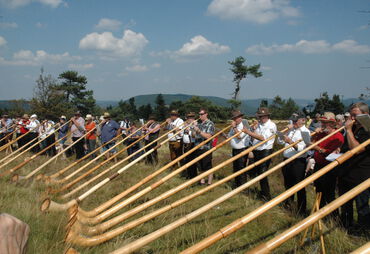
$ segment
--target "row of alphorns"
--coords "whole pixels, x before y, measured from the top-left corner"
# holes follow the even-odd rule
[[[141,186],[171,167],[203,145],[228,130],[231,126],[227,126],[200,144],[173,161],[149,175],[109,200],[88,211],[84,210],[80,207],[81,202],[109,183],[138,162],[170,140],[166,133],[144,147],[81,184],[82,180],[90,176],[111,159],[111,157],[83,173],[83,170],[92,164],[91,160],[68,175],[64,176],[68,171],[83,161],[83,159],[75,161],[66,167],[49,175],[39,174],[36,178],[50,185],[47,191],[51,194],[58,194],[69,191],[59,197],[67,199],[84,188],[106,175],[135,155],[156,142],[162,141],[157,145],[107,177],[96,183],[79,196],[61,204],[55,202],[48,198],[44,200],[41,206],[42,211],[68,210],[70,218],[67,226],[66,243],[82,246],[93,246],[107,241],[156,217],[185,203],[246,172],[297,144],[299,141],[293,143],[231,175],[173,203],[158,209],[130,222],[126,222],[127,219],[186,188],[196,183],[201,179],[246,155],[270,139],[265,140],[258,144],[247,149],[243,152],[219,164],[207,171],[152,199],[118,215],[114,216],[118,212],[166,182],[203,158],[226,144],[240,133],[227,138],[205,153],[177,169],[156,182],[138,192],[131,194]],[[310,149],[344,128],[340,128],[335,132],[328,135],[308,147],[294,156],[282,162],[260,175],[217,199],[168,225],[122,247],[113,253],[129,253],[133,252],[206,212],[244,190],[265,177],[276,171]],[[188,249],[183,253],[196,253],[206,248],[235,231],[278,204],[322,175],[330,171],[337,165],[341,164],[370,143],[370,139],[356,148],[351,150],[333,162],[254,211],[213,235]],[[38,173],[56,158],[57,154],[25,176],[13,177],[19,179],[28,179]],[[11,174],[21,167],[17,166],[5,171],[0,175]],[[363,190],[369,187],[370,183],[367,181],[357,187]],[[126,221],[124,225],[111,230],[111,228]],[[128,149],[128,146],[118,151],[117,155]],[[127,137],[114,145],[116,146],[124,142]],[[179,125],[175,134],[182,132]],[[7,161],[1,167],[8,162],[11,156],[1,162]],[[64,149],[70,149],[74,143]],[[14,151],[20,153],[25,152],[28,148],[23,151]],[[72,253],[72,248],[67,250]],[[136,142],[145,137],[145,135],[138,140]]]

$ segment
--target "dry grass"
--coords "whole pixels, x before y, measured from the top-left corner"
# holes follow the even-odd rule
[[[52,212],[44,214],[39,211],[40,202],[45,196],[45,185],[35,180],[13,184],[9,182],[9,177],[0,179],[0,212],[10,213],[29,224],[31,228],[31,233],[28,245],[28,253],[62,253],[68,246],[63,242],[65,231],[64,227],[67,221],[66,212]],[[178,228],[143,248],[137,253],[176,253],[185,249],[263,204],[261,200],[257,199],[253,194],[239,194],[230,199],[190,222]],[[207,249],[204,253],[243,253],[250,248],[271,238],[302,219],[280,207],[275,207],[227,238]],[[82,253],[107,253],[147,234],[173,221],[219,197],[231,190],[230,184],[224,184],[201,196],[107,242],[95,247],[86,248],[75,246],[76,249]],[[82,204],[83,209],[91,209],[124,190],[169,161],[167,147],[161,147],[159,153],[161,163],[156,168],[140,163],[128,170],[118,178],[85,200]],[[325,224],[325,240],[328,253],[347,253],[367,242],[369,239],[351,236],[328,220]],[[298,247],[299,238],[295,238],[289,241],[279,248],[275,253],[319,253],[320,247],[318,239],[314,239],[302,247]],[[185,180],[177,176],[118,213],[121,213],[178,185]],[[198,185],[194,185],[155,205],[126,221],[130,221],[138,217],[181,198],[202,188]],[[284,191],[280,172],[269,177],[273,197]],[[230,148],[226,146],[214,153],[214,165],[230,157]],[[51,164],[42,171],[49,174],[69,164],[70,159],[64,160],[59,159],[56,163]],[[42,163],[47,158],[40,158],[28,164],[19,171],[20,175],[24,175]],[[232,172],[230,165],[219,171],[216,175],[216,180],[224,177]],[[310,205],[313,201],[312,187],[308,187]],[[164,176],[168,171],[157,177],[150,184]],[[279,162],[282,158],[275,158],[273,164]],[[62,202],[58,197],[54,195],[53,199]],[[22,160],[16,160],[12,165],[16,165]],[[149,185],[145,184],[141,189]]]

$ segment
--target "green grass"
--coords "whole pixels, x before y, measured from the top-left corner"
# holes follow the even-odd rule
[[[15,184],[9,182],[9,177],[0,179],[0,211],[11,214],[29,224],[31,229],[28,245],[28,253],[62,253],[69,245],[64,243],[65,226],[67,221],[66,212],[56,212],[42,213],[39,209],[41,201],[45,196],[45,185],[35,180],[28,181]],[[264,203],[253,194],[239,194],[221,204],[195,219],[165,235],[138,251],[138,253],[176,253],[187,248],[232,222],[257,208]],[[275,207],[238,231],[205,250],[204,253],[244,253],[249,249],[273,237],[298,222],[301,218],[281,207]],[[72,246],[82,253],[108,253],[130,242],[158,229],[221,196],[231,190],[230,184],[223,184],[204,195],[195,199],[129,231],[103,244],[93,247],[85,248],[77,246]],[[95,207],[119,193],[168,162],[168,149],[166,145],[159,150],[160,163],[156,168],[140,163],[128,170],[115,180],[86,199],[82,204],[82,208],[87,210]],[[327,253],[347,253],[366,243],[370,238],[351,236],[331,221],[325,221],[325,240]],[[301,237],[296,237],[282,245],[274,253],[319,253],[320,244],[317,238],[301,247],[298,244]],[[178,185],[184,181],[181,177],[177,176],[116,214],[121,213]],[[130,221],[203,188],[197,184],[182,191],[127,220]],[[282,177],[280,171],[269,177],[270,184],[274,197],[284,191]],[[71,160],[58,159],[57,163],[51,163],[41,172],[49,174],[67,165]],[[230,157],[230,147],[226,146],[214,153],[214,165]],[[24,175],[43,163],[47,158],[40,158],[29,163],[17,173]],[[217,172],[215,182],[232,172],[231,164]],[[313,191],[311,185],[308,189],[308,204],[313,204]],[[141,190],[170,172],[169,170],[140,188]],[[281,161],[281,157],[273,160],[273,165]],[[53,200],[64,202],[54,195]],[[22,161],[18,159],[12,165],[16,165]],[[252,188],[259,188],[258,184]]]

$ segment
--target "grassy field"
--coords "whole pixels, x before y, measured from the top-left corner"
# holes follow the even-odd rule
[[[64,243],[65,228],[68,218],[66,212],[57,212],[41,213],[39,207],[42,199],[47,196],[45,192],[46,185],[35,180],[20,182],[16,184],[9,182],[10,177],[0,178],[0,212],[11,214],[29,224],[31,229],[31,233],[28,243],[28,253],[63,253],[70,245]],[[263,201],[258,198],[254,191],[237,195],[190,222],[178,228],[141,249],[138,253],[176,253],[187,248],[235,220],[262,205]],[[273,237],[296,223],[303,218],[281,207],[275,207],[227,238],[222,240],[204,251],[204,253],[245,253],[248,249]],[[232,190],[230,182],[215,188],[208,193],[197,198],[125,233],[101,245],[86,248],[77,246],[72,246],[81,253],[108,253],[128,243],[164,226]],[[153,167],[140,163],[134,166],[110,183],[85,200],[80,206],[86,210],[92,209],[140,180],[169,161],[168,148],[166,146],[159,149],[160,165]],[[370,238],[351,236],[330,220],[325,220],[325,240],[327,253],[348,253],[366,243]],[[299,247],[300,236],[289,241],[276,250],[275,253],[320,253],[320,244],[317,238],[307,242],[304,246]],[[176,176],[158,188],[138,200],[115,215],[117,215],[157,196],[161,193],[174,187],[185,181],[181,176]],[[124,222],[130,221],[192,193],[204,187],[196,184],[184,190],[136,215]],[[273,197],[284,191],[282,177],[280,171],[269,177]],[[225,146],[214,153],[213,158],[214,165],[230,157],[230,146]],[[41,173],[49,174],[67,165],[72,161],[59,159],[46,167]],[[22,176],[47,160],[44,156],[24,166],[18,173]],[[233,172],[230,164],[216,173],[215,181]],[[308,203],[310,207],[313,202],[313,190],[311,185],[308,189]],[[172,171],[169,170],[140,188],[141,190]],[[273,164],[280,162],[282,157],[273,159]],[[53,200],[64,202],[56,196],[52,196]],[[20,158],[10,165],[16,165],[21,162]],[[252,188],[259,188],[259,184]],[[113,228],[123,225],[122,223]]]

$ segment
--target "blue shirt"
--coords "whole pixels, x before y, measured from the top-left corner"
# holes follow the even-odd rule
[[[59,139],[65,137],[67,134],[69,127],[68,125],[69,124],[65,125],[61,128],[59,129],[58,133],[59,133],[58,137]]]
[[[101,140],[104,144],[114,138],[117,134],[117,130],[121,127],[119,125],[116,121],[112,120],[107,121],[109,122],[104,123],[101,128]]]

